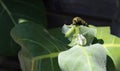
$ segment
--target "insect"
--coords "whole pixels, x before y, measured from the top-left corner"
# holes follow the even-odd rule
[[[87,26],[89,25],[85,22],[87,21],[85,21],[81,18],[79,17],[75,17],[74,19],[73,17],[72,24],[81,25]]]

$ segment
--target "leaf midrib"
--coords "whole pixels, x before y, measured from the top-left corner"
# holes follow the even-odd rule
[[[57,57],[59,53],[60,52],[55,52],[53,53],[47,54],[39,56],[35,56],[37,57],[32,58],[32,66],[31,71],[34,71],[34,64],[36,60],[41,60],[45,59],[50,58],[52,70],[54,71],[54,68],[52,59]]]
[[[10,18],[14,25],[16,25],[17,24],[14,18],[13,17],[11,12],[10,11],[7,7],[2,0],[0,0],[0,3],[1,5],[8,14]]]
[[[91,70],[89,71],[93,71],[92,70],[89,58],[87,53],[85,49],[86,48],[81,47],[86,57],[89,69]]]

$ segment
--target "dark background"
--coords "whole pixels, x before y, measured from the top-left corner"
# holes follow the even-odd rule
[[[114,34],[118,36],[120,36],[120,13],[119,0],[44,0],[45,5],[47,9],[48,23],[49,27],[56,27],[61,26],[66,23],[69,23],[70,24],[73,17],[78,16],[82,18],[88,22],[88,24],[92,24],[98,26],[110,26],[112,30],[112,34]]]
[[[112,34],[116,34],[115,35],[120,37],[120,13],[119,0],[44,0],[45,7],[46,7],[48,24],[48,28],[51,28],[60,27],[64,24],[70,24],[73,17],[78,16],[82,18],[88,22],[88,24],[92,24],[98,26],[110,26],[111,28]],[[0,58],[0,71],[21,71],[20,68],[19,62],[17,56],[17,55],[15,56],[11,56],[13,57],[9,56],[3,57],[2,55]]]

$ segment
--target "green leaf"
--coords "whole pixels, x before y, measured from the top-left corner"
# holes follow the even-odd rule
[[[12,29],[11,34],[13,38],[21,47],[21,51],[19,53],[19,57],[21,65],[23,71],[60,71],[58,64],[57,57],[59,52],[60,52],[67,49],[67,45],[62,42],[58,39],[57,39],[50,34],[47,30],[40,25],[38,24],[36,24],[32,22],[24,22],[20,24],[18,24]]]
[[[114,64],[112,64],[112,66],[107,68],[110,69],[107,71],[116,71],[120,71],[120,38],[117,37],[111,34],[110,33],[110,27],[96,27],[92,26],[92,27],[97,29],[97,36],[95,36],[99,39],[103,39],[104,41],[104,46],[106,50],[108,55],[112,60]],[[115,70],[114,70],[114,66],[115,66]],[[113,69],[110,68],[113,67]],[[110,62],[109,64],[111,64]],[[108,66],[109,66],[109,65],[108,64]]]
[[[18,45],[16,45],[16,44],[10,36],[10,30],[14,25],[18,23],[18,21],[20,18],[27,19],[40,24],[44,24],[45,26],[46,22],[45,9],[43,2],[42,1],[42,0],[37,1],[31,0],[0,0],[0,33],[1,31],[0,40],[0,55],[13,55],[17,54],[18,49]]]
[[[103,46],[99,44],[96,44],[92,45],[84,47],[77,45],[73,47],[68,50],[64,51],[59,54],[58,59],[59,65],[62,70],[63,71],[106,71],[106,52]]]
[[[87,44],[85,45],[91,45],[93,41],[93,40],[97,33],[96,29],[87,27],[85,26],[81,26],[80,29],[80,33],[84,35],[87,40]]]
[[[86,38],[86,42],[88,42],[86,44],[87,46],[92,44],[94,37],[95,39],[96,33],[96,29],[87,27],[82,25],[78,27],[80,28],[79,29],[80,31],[78,32]],[[62,32],[66,35],[70,42],[69,46],[73,47],[74,46],[79,43],[78,42],[77,40],[79,39],[73,36],[75,36],[75,31],[74,27],[75,29],[74,25],[64,25],[62,29]]]
[[[68,44],[70,42],[67,40],[68,39],[64,37],[64,34],[60,31],[62,31],[61,28],[57,27],[59,28],[50,29],[48,30],[50,34],[56,38],[60,41],[65,44]]]

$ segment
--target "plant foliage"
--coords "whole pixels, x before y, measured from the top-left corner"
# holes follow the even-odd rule
[[[16,55],[19,48],[18,47],[20,46],[16,45],[16,44],[13,40],[10,35],[10,31],[14,26],[14,25],[18,24],[18,20],[21,18],[30,20],[39,24],[44,24],[45,26],[46,22],[45,9],[43,2],[41,1],[43,0],[38,1],[30,0],[0,0],[0,33],[1,31],[0,40],[0,55],[8,55],[6,56]],[[5,53],[6,52],[8,53]]]
[[[61,33],[61,29],[57,28],[50,29],[46,29],[46,23],[45,8],[43,3],[42,0],[38,1],[30,0],[0,0],[0,33],[1,31],[0,40],[0,55],[12,55],[16,54],[19,46],[16,43],[20,45],[21,48],[18,54],[22,70],[23,71],[62,71],[60,70],[67,71],[107,71],[120,71],[120,43],[120,38],[119,38],[115,36],[110,33],[110,28],[108,27],[97,27],[89,25],[89,27],[83,26],[79,26],[75,29],[77,30],[79,29],[81,31],[75,31],[74,27],[72,30],[70,30],[71,26],[66,25],[63,31],[65,33],[69,31],[71,31],[66,35],[65,35],[68,39],[68,40],[65,38],[63,33]],[[83,34],[81,35],[77,35],[75,34]],[[77,39],[75,38],[79,38],[79,40]]]
[[[18,24],[12,29],[11,34],[14,40],[22,47],[20,52],[19,53],[19,57],[23,71],[60,71],[59,66],[58,68],[57,57],[58,53],[62,51],[67,49],[67,45],[62,42],[62,41],[57,39],[50,34],[45,28],[38,24],[36,24],[32,22],[24,22],[20,24]]]

